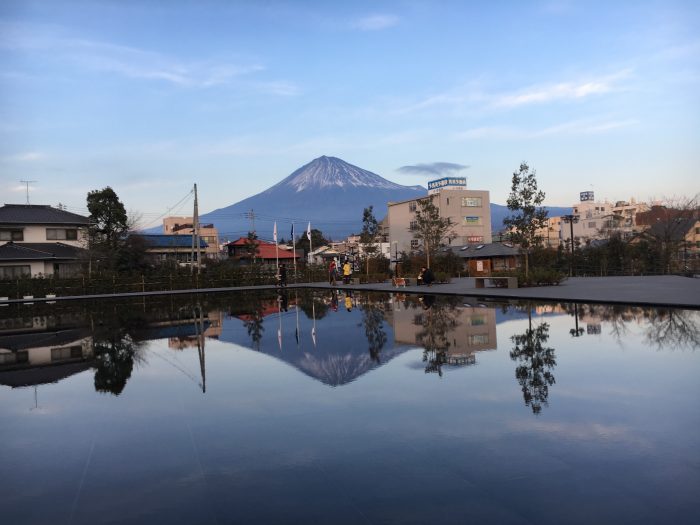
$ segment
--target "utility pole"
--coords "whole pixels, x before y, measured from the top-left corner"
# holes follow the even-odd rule
[[[254,235],[255,233],[255,214],[253,209],[249,210],[251,211],[245,213],[245,217],[249,219],[250,221],[250,230]]]
[[[33,180],[20,180],[21,183],[25,184],[26,188],[26,204],[28,205],[30,204],[29,195],[29,186],[31,183],[35,183],[39,181]]]
[[[196,259],[196,265],[197,273],[199,273],[201,265],[200,254],[200,241],[199,228],[198,205],[198,200],[197,185],[195,182],[194,187],[194,200],[193,223],[193,229],[192,238],[195,250],[193,254]]]
[[[570,242],[571,250],[570,267],[569,276],[573,276],[574,256],[574,245],[573,224],[579,222],[579,217],[572,214],[562,215],[562,220],[570,225]]]

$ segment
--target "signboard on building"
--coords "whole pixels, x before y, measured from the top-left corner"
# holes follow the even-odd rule
[[[580,200],[581,202],[590,201],[594,201],[594,192],[592,191],[587,191],[583,192],[580,192]]]
[[[428,182],[428,191],[438,191],[450,187],[455,188],[466,189],[467,182],[465,177],[446,177],[439,179]]]

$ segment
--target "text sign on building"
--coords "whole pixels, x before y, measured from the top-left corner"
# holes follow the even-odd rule
[[[439,179],[428,182],[428,191],[439,190],[448,187],[456,187],[465,188],[467,184],[466,177],[446,177]]]
[[[580,192],[580,200],[581,202],[590,201],[594,201],[594,192],[592,191],[587,191],[583,192]]]

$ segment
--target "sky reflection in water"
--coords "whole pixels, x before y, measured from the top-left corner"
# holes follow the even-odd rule
[[[284,295],[183,297],[127,303],[104,303],[5,308],[0,314],[0,438],[0,463],[6,483],[3,523],[282,523],[286,522],[381,523],[463,523],[472,519],[496,523],[696,523],[700,518],[696,497],[700,490],[700,385],[699,312],[587,305],[485,304],[471,298],[448,299],[382,294],[316,294],[290,291]]]

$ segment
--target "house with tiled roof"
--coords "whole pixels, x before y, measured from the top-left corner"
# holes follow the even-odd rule
[[[0,279],[11,279],[26,275],[36,276],[43,275],[71,276],[80,270],[79,259],[83,253],[87,238],[88,218],[65,210],[45,205],[6,204],[0,208]]]
[[[295,258],[298,262],[303,260],[303,250],[292,250],[283,245],[278,245],[276,250],[275,243],[257,239],[255,241],[256,246],[255,261],[264,264],[275,264],[278,259],[280,263],[292,264]],[[229,258],[241,264],[249,264],[253,261],[247,245],[248,240],[245,236],[240,238],[227,244],[226,247]]]
[[[172,261],[182,264],[191,264],[193,261],[193,242],[192,235],[182,234],[144,234],[139,237],[142,237],[145,243],[146,251],[151,258],[159,262]],[[199,238],[199,246],[194,255],[194,262],[198,257],[201,262],[205,259],[208,245],[204,239]]]

